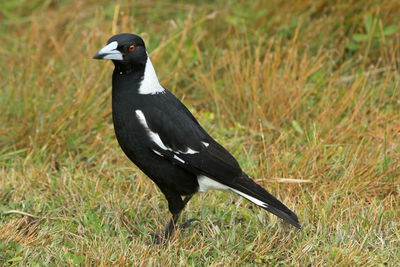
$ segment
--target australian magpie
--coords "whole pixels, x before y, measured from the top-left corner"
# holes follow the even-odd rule
[[[161,237],[167,239],[174,232],[176,223],[184,207],[194,194],[212,189],[230,190],[236,193],[277,216],[296,227],[301,228],[297,216],[277,199],[256,183],[241,169],[238,163],[232,155],[206,132],[186,107],[169,91],[160,84],[145,47],[145,43],[139,36],[125,33],[116,35],[110,38],[105,46],[94,55],[93,59],[111,59],[115,66],[112,78],[112,114],[115,132],[118,142],[127,157],[152,179],[164,194],[168,202],[169,210],[173,215]]]

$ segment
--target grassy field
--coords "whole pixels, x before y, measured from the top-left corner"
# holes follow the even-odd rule
[[[0,13],[0,266],[109,265],[199,266],[256,265],[310,266],[397,265],[400,261],[400,74],[400,5],[398,1],[340,1],[318,0],[294,1],[244,1],[228,4],[223,1],[168,2],[136,1],[131,3],[104,1],[11,0],[3,2]],[[181,232],[165,246],[154,246],[150,234],[161,230],[169,218],[166,200],[157,187],[124,156],[115,139],[111,117],[111,83],[112,63],[95,61],[91,59],[113,33],[135,32],[143,37],[161,82],[185,103],[211,135],[231,151],[247,173],[298,214],[303,229],[299,231],[245,200],[229,192],[207,192],[194,197],[183,213],[182,219],[199,218],[200,222]]]

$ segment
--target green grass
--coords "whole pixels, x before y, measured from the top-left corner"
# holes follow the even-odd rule
[[[221,265],[281,265],[285,266],[356,265],[397,265],[400,260],[400,206],[399,200],[400,181],[400,89],[399,69],[400,5],[395,1],[330,1],[326,0],[292,1],[243,1],[237,4],[220,1],[129,3],[110,4],[106,1],[35,1],[13,0],[0,8],[0,266],[88,265],[180,265],[184,266]],[[156,186],[124,156],[115,139],[111,118],[111,80],[112,64],[91,60],[92,55],[100,49],[111,35],[120,32],[137,33],[144,38],[161,82],[182,100],[211,134],[234,154],[246,172],[298,214],[303,229],[299,231],[245,200],[228,192],[209,192],[194,196],[183,213],[183,220],[195,217],[200,219],[199,224],[182,231],[164,247],[154,245],[149,234],[161,230],[169,218],[166,200]]]

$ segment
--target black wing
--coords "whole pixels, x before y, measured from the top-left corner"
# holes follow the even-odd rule
[[[164,157],[176,163],[191,172],[205,175],[225,185],[230,185],[235,178],[241,176],[242,171],[237,161],[230,153],[207,134],[190,112],[179,100],[168,91],[166,93],[154,96],[155,103],[146,110],[143,111],[147,123],[150,130],[158,135],[165,147],[163,148],[154,143],[151,149],[156,151]]]

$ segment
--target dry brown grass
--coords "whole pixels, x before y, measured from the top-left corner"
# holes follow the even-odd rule
[[[151,3],[111,4],[88,1],[35,2],[23,5],[13,0],[0,11],[0,82],[2,90],[0,98],[0,263],[23,266],[28,265],[240,265],[245,264],[290,265],[395,265],[400,261],[399,202],[400,152],[399,29],[388,35],[390,25],[399,25],[399,4],[395,1],[310,1],[289,2],[271,1],[244,2],[239,4],[212,3]],[[303,231],[297,231],[242,199],[228,193],[212,192],[196,196],[184,212],[184,218],[197,217],[202,220],[198,225],[181,233],[165,247],[153,246],[148,233],[160,230],[167,220],[167,204],[159,190],[123,156],[114,138],[110,111],[111,63],[100,64],[90,58],[115,32],[134,32],[143,36],[162,83],[185,102],[208,131],[235,155],[245,170],[297,213],[303,225]]]

